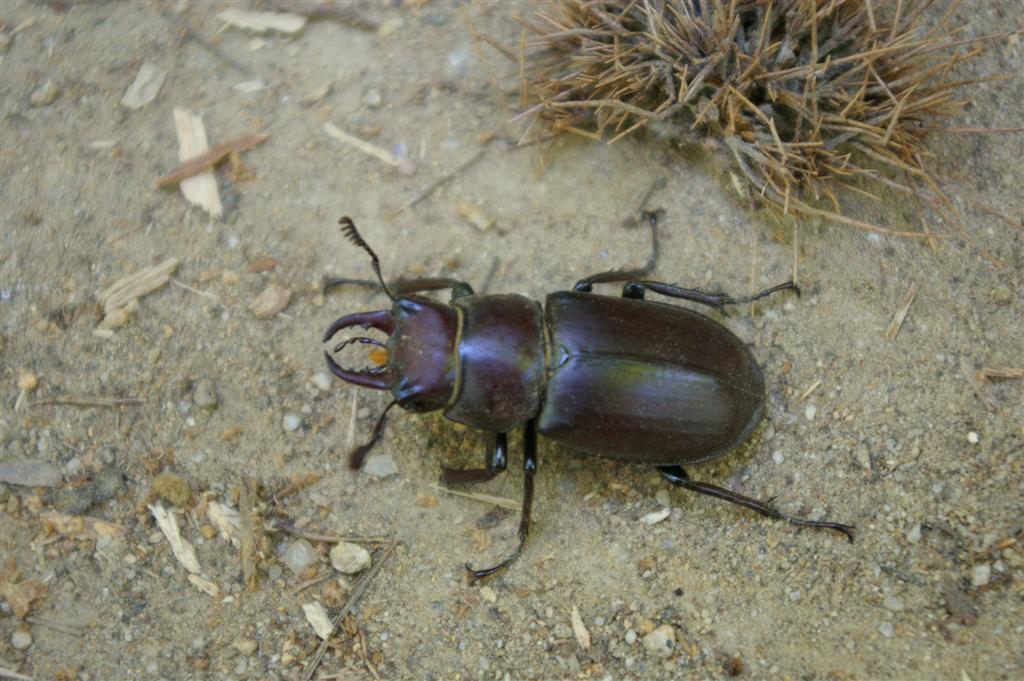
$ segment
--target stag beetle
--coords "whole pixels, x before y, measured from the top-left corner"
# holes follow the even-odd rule
[[[792,281],[740,298],[645,279],[657,261],[657,213],[644,212],[652,234],[652,257],[642,268],[609,270],[579,280],[571,291],[551,292],[543,305],[516,294],[476,295],[468,283],[450,278],[401,279],[389,285],[382,277],[378,258],[347,216],[340,221],[345,236],[369,255],[377,281],[342,278],[328,279],[324,291],[346,283],[379,287],[392,301],[391,309],[357,313],[341,317],[327,328],[324,343],[348,327],[373,328],[389,336],[386,344],[369,337],[354,337],[335,346],[334,353],[353,341],[377,346],[384,365],[371,369],[344,369],[325,351],[329,370],[347,383],[391,392],[393,398],[377,421],[370,440],[350,453],[350,466],[357,470],[380,434],[389,410],[396,404],[413,413],[443,409],[446,418],[494,434],[494,446],[482,469],[442,470],[446,484],[483,482],[506,470],[508,431],[523,427],[524,487],[517,547],[507,558],[487,569],[466,568],[475,579],[492,575],[512,563],[522,552],[529,529],[536,469],[538,434],[586,454],[651,465],[671,484],[740,505],[768,517],[803,526],[832,529],[853,539],[853,526],[788,516],[767,503],[712,484],[691,480],[682,466],[711,460],[733,450],[748,438],[764,415],[765,389],[762,371],[743,342],[719,322],[689,309],[644,300],[645,291],[702,304],[723,312],[725,306],[755,301],[785,289],[800,294]],[[594,294],[592,285],[625,281],[621,298]],[[452,292],[450,305],[416,294],[447,289]]]

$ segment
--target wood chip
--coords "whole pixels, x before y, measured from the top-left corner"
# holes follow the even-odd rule
[[[264,33],[270,30],[288,34],[296,33],[303,28],[306,22],[306,18],[296,14],[281,12],[256,12],[231,8],[218,13],[217,17],[229,24],[236,27],[260,33]]]
[[[891,322],[885,333],[885,338],[891,341],[895,340],[905,320],[916,295],[919,286],[913,281],[905,293],[895,314],[894,314]]]
[[[153,101],[157,96],[167,73],[151,63],[145,62],[140,68],[133,83],[129,86],[120,103],[129,109],[136,110],[142,109],[147,104]]]
[[[402,162],[398,156],[386,150],[347,133],[338,128],[328,121],[323,127],[324,131],[333,138],[381,161],[393,167],[398,167]]]
[[[591,645],[591,641],[589,632],[583,622],[577,607],[574,605],[571,612],[571,622],[574,635],[579,646],[583,650],[587,650]]]
[[[216,597],[220,596],[221,592],[217,584],[196,574],[189,574],[188,577],[189,582],[199,590],[211,596]]]
[[[108,314],[115,310],[127,307],[139,298],[160,288],[167,283],[179,264],[178,258],[169,258],[158,265],[138,271],[122,278],[99,294],[98,301],[104,313]]]
[[[208,505],[207,510],[207,516],[214,528],[216,528],[222,538],[229,541],[236,547],[240,547],[240,517],[238,511],[212,500]]]
[[[254,299],[249,307],[250,311],[258,318],[269,318],[274,316],[283,311],[289,305],[291,293],[290,289],[284,289],[274,285],[269,286]]]
[[[160,503],[148,506],[159,528],[171,546],[173,554],[186,570],[194,574],[200,573],[201,569],[193,547],[190,543],[181,536],[175,516],[164,508]]]
[[[314,602],[301,605],[307,620],[314,629],[318,637],[326,641],[334,634],[335,627],[322,605],[318,602]]]
[[[185,109],[175,108],[173,112],[176,131],[179,143],[179,160],[185,161],[201,155],[209,150],[205,129],[202,119]],[[208,170],[181,181],[180,187],[183,194],[189,202],[202,208],[215,218],[221,218],[223,209],[216,181],[212,173]]]

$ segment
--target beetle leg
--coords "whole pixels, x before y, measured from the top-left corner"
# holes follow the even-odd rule
[[[801,289],[791,281],[769,288],[755,294],[736,298],[720,293],[711,293],[696,289],[690,289],[667,283],[651,281],[630,281],[624,289],[624,297],[628,288],[637,287],[655,292],[668,297],[686,300],[709,306],[721,311],[727,305],[733,305],[752,302],[784,290],[794,290],[799,297]]]
[[[506,470],[507,464],[507,433],[496,433],[494,450],[487,459],[486,467],[474,469],[454,469],[446,467],[442,469],[442,482],[446,485],[462,483],[478,483],[490,480]]]
[[[465,567],[473,579],[480,579],[494,574],[505,568],[517,559],[523,551],[529,530],[534,492],[534,476],[538,467],[536,419],[531,419],[526,424],[523,435],[524,455],[524,487],[520,522],[518,530],[518,544],[513,553],[499,563],[491,567],[479,570],[475,569],[467,562]]]
[[[733,503],[744,507],[771,518],[786,521],[795,525],[830,529],[844,534],[851,543],[853,539],[854,526],[828,521],[816,521],[790,516],[782,513],[766,503],[727,489],[712,484],[693,481],[682,467],[678,465],[654,466],[664,478],[674,485]]]
[[[662,211],[643,211],[642,216],[647,220],[651,230],[652,250],[651,256],[646,264],[639,268],[627,270],[623,269],[610,270],[592,275],[578,281],[573,287],[573,291],[580,292],[592,292],[593,284],[604,283],[611,283],[631,281],[647,275],[654,271],[657,262],[658,254],[657,223]]]
[[[353,470],[357,470],[361,468],[365,457],[379,439],[389,411],[399,402],[393,401],[389,403],[380,416],[375,426],[370,439],[367,443],[361,445],[352,450],[349,455],[349,468]]]

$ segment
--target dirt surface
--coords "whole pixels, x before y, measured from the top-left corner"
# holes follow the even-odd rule
[[[336,579],[326,555],[331,542],[310,541],[320,560],[294,575],[282,558],[300,535],[395,537],[400,541],[332,640],[316,672],[319,678],[527,678],[1018,679],[1024,675],[1024,430],[1024,381],[993,381],[988,408],[964,376],[984,367],[1024,367],[1023,231],[963,202],[967,240],[950,224],[938,248],[826,224],[802,224],[798,242],[739,200],[710,154],[636,136],[611,146],[577,138],[515,148],[522,126],[500,127],[519,107],[515,66],[472,40],[468,25],[517,45],[516,5],[475,5],[468,13],[449,2],[359,7],[378,30],[323,17],[291,36],[221,28],[223,3],[3,1],[5,31],[20,27],[0,58],[2,233],[2,461],[31,461],[47,487],[0,484],[0,545],[7,591],[0,616],[0,666],[36,679],[303,679],[320,642],[301,607],[318,601],[334,617],[364,577]],[[769,384],[766,424],[746,447],[692,475],[775,503],[786,512],[856,524],[855,544],[829,532],[801,530],[668,486],[649,468],[580,457],[542,440],[533,529],[522,559],[488,583],[471,584],[461,566],[497,560],[513,547],[518,513],[435,490],[440,466],[477,466],[490,440],[435,415],[392,414],[376,451],[398,467],[384,479],[346,469],[345,453],[368,436],[387,396],[325,380],[320,333],[339,314],[387,306],[384,298],[352,287],[321,296],[323,275],[372,276],[366,256],[341,237],[336,219],[350,214],[380,255],[386,275],[459,276],[490,292],[517,292],[538,298],[595,271],[645,261],[647,233],[625,225],[657,177],[667,181],[646,203],[665,210],[658,279],[742,294],[784,281],[796,270],[805,294],[737,308],[724,322],[752,347]],[[932,144],[937,169],[954,177],[965,195],[1018,221],[1024,213],[1024,135],[951,135]],[[259,130],[270,139],[216,172],[226,215],[218,221],[154,182],[179,162],[172,108],[201,115],[211,146]],[[1023,124],[1024,45],[1013,37],[997,41],[961,75],[1011,74],[1008,80],[978,85],[960,127],[1015,127]],[[97,295],[120,278],[173,257],[180,261],[172,281],[142,298],[126,323],[98,337]],[[991,0],[958,9],[968,37],[1021,27],[1012,3]],[[169,508],[195,551],[209,595],[191,581],[146,507]],[[119,102],[145,61],[167,73],[155,101],[132,111]],[[890,197],[851,206],[864,219],[914,228],[914,204]],[[207,513],[213,502],[241,510],[251,547],[238,549],[216,531]],[[399,170],[327,136],[325,121],[407,159]],[[479,491],[515,500],[521,498],[520,437],[512,436],[510,471]],[[248,307],[270,285],[292,291],[283,313],[258,319]],[[483,149],[483,157],[390,221],[390,212]],[[59,397],[141,399],[120,407],[31,404]],[[895,341],[883,335],[912,284],[917,294]],[[459,213],[472,202],[496,222],[482,231]],[[659,654],[648,634],[665,624],[675,637]],[[575,607],[591,641],[584,650],[571,623]],[[667,505],[672,513],[654,525],[640,520]],[[42,597],[17,607],[32,588]],[[370,543],[378,563],[387,548]]]

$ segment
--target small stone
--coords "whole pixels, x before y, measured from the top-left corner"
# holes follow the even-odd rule
[[[971,585],[977,588],[985,586],[989,583],[991,576],[991,565],[988,563],[980,563],[972,568],[971,579]]]
[[[0,483],[30,487],[56,487],[61,484],[62,476],[60,469],[56,466],[47,462],[31,460],[13,460],[11,461],[0,461]]]
[[[35,107],[42,107],[50,104],[56,99],[59,94],[58,89],[52,80],[47,80],[44,84],[35,90],[30,96],[30,104]]]
[[[775,464],[782,464],[785,458],[783,454],[780,450],[773,451],[772,458]]]
[[[980,440],[980,436],[977,432],[972,430],[968,432],[967,437],[967,441],[971,444],[978,444]]]
[[[19,389],[28,392],[33,391],[38,385],[38,379],[35,374],[29,371],[23,371],[19,374],[18,385]]]
[[[897,612],[904,610],[904,602],[898,597],[890,595],[884,599],[883,604],[886,609]]]
[[[628,629],[625,634],[625,642],[630,645],[634,644],[638,638],[637,633],[634,629]]]
[[[497,596],[493,589],[487,586],[482,586],[479,591],[481,598],[485,601],[492,604],[497,602]]]
[[[215,409],[218,405],[219,401],[215,385],[210,379],[200,379],[195,385],[193,393],[193,401],[198,407],[209,410]]]
[[[301,418],[293,414],[288,414],[283,417],[282,426],[286,432],[292,432],[298,429],[301,424]]]
[[[363,467],[363,472],[374,477],[383,478],[398,474],[398,469],[393,457],[389,454],[375,454],[368,457]]]
[[[314,602],[301,605],[307,620],[314,629],[318,637],[326,641],[332,636],[335,628],[322,605],[318,602]]]
[[[648,525],[652,525],[662,521],[671,514],[671,508],[665,507],[657,511],[651,512],[645,515],[641,520],[641,522]]]
[[[287,568],[297,575],[301,573],[308,567],[314,563],[319,559],[319,555],[308,541],[303,538],[291,543],[285,551],[283,555],[282,560]]]
[[[326,372],[319,372],[314,374],[311,380],[316,387],[321,391],[325,391],[329,390],[332,384],[332,379]]]
[[[892,638],[894,635],[894,625],[890,622],[882,622],[879,626],[879,631],[884,637],[888,638]]]
[[[370,88],[363,96],[363,103],[369,107],[375,109],[380,107],[382,103],[382,95],[379,89],[375,88]]]
[[[11,646],[18,650],[25,650],[31,646],[33,641],[30,631],[19,629],[11,635]]]
[[[670,507],[670,496],[669,491],[665,489],[660,489],[656,494],[655,498],[658,504],[664,507]]]
[[[255,298],[249,306],[249,310],[258,318],[269,318],[274,316],[286,309],[290,301],[291,293],[290,289],[281,288],[277,286],[269,286]]]
[[[906,533],[906,538],[908,543],[915,544],[919,542],[922,538],[921,523],[914,523]]]
[[[386,37],[394,33],[403,26],[404,22],[402,18],[397,16],[393,16],[383,21],[378,28],[378,35],[382,37]]]
[[[662,625],[643,637],[642,644],[647,651],[655,655],[662,657],[669,657],[673,652],[675,645],[675,632],[673,627],[669,625]]]
[[[251,656],[257,651],[258,647],[257,641],[250,639],[244,639],[234,643],[234,646],[239,653],[245,656]]]
[[[331,549],[329,556],[332,566],[337,570],[345,574],[355,574],[369,567],[371,563],[370,553],[362,546],[346,542],[340,542]]]
[[[809,404],[805,407],[804,412],[805,418],[809,421],[814,419],[816,415],[817,411],[816,405]]]

